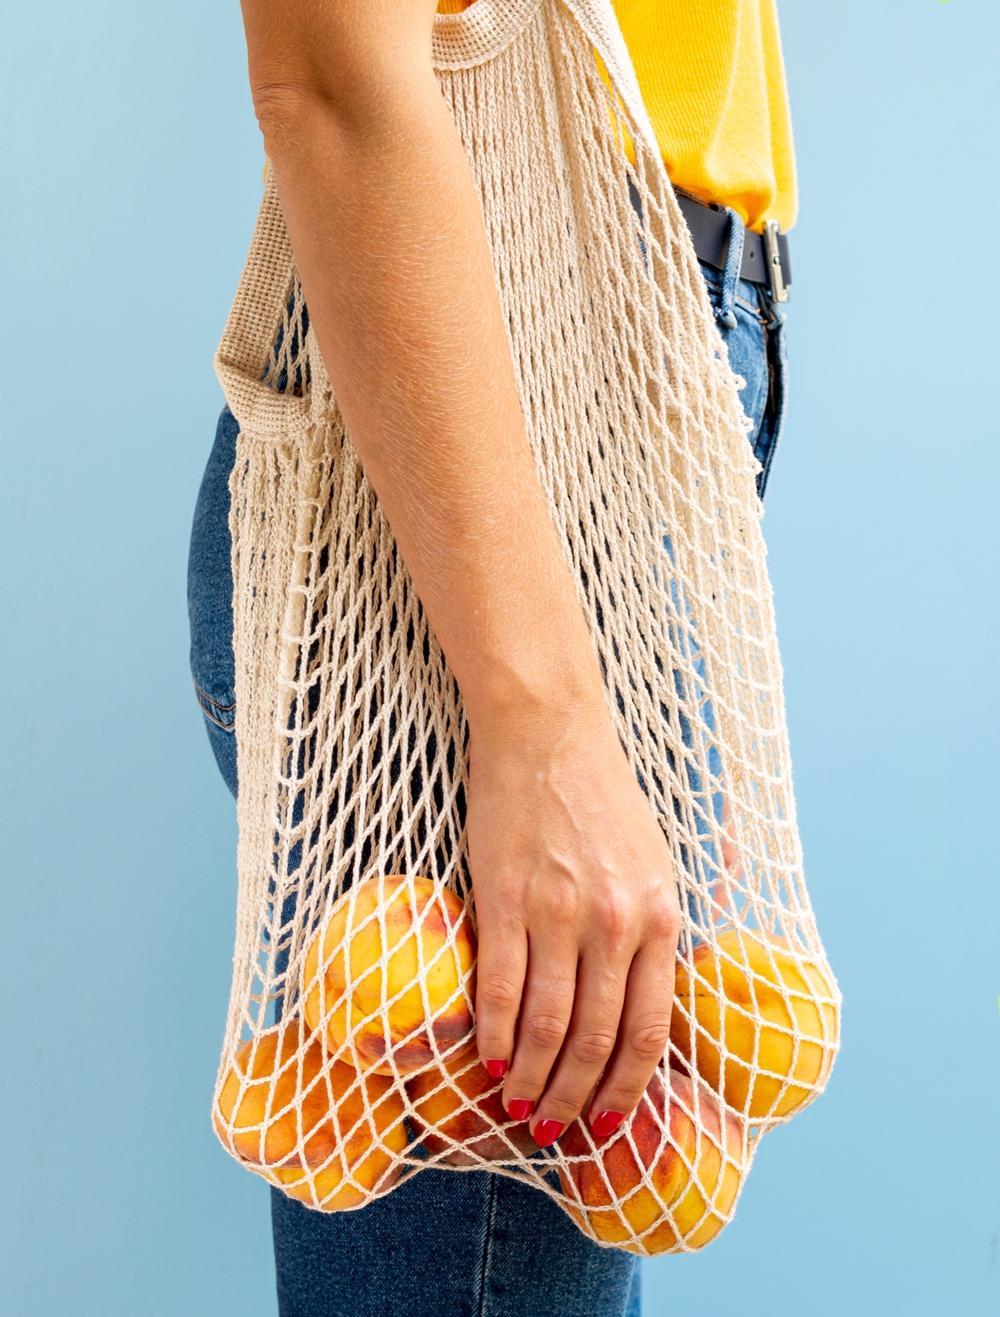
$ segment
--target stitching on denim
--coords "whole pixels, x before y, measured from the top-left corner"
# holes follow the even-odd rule
[[[759,307],[748,302],[737,295],[734,300],[753,314],[764,329],[768,329],[768,323]]]
[[[737,294],[734,299],[734,302],[740,305],[754,316],[764,329],[769,328],[769,324],[759,307],[749,302]],[[706,279],[706,287],[714,293],[720,293],[721,289],[719,285]]]
[[[759,307],[745,300],[737,294],[734,299],[734,302],[740,305],[748,311],[755,317],[762,327],[767,328],[767,323]]]
[[[222,730],[231,734],[235,734],[235,724],[226,724],[220,721],[208,710],[204,706],[199,704],[204,717]]]
[[[229,712],[235,709],[236,705],[235,701],[228,705],[224,705],[220,702],[215,700],[206,693],[194,679],[193,682],[194,686],[199,696],[214,707],[224,712]]]
[[[495,1223],[497,1182],[500,1177],[488,1174],[489,1188],[489,1202],[487,1211],[486,1232],[479,1281],[479,1300],[477,1308],[477,1317],[485,1317],[486,1281],[492,1245],[493,1232]]]
[[[222,722],[214,713],[209,704],[222,711],[227,712],[235,708],[235,704],[228,706],[222,706],[205,695],[195,681],[196,698],[200,709],[205,717],[216,726],[225,731],[231,733],[235,733],[235,720],[228,723]]]

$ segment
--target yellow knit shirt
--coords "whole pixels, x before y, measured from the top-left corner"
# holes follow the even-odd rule
[[[776,219],[786,231],[796,219],[797,201],[793,144],[775,0],[612,0],[668,173],[674,184],[707,201],[733,207],[751,228],[762,229],[765,220]],[[439,0],[439,12],[461,12],[475,0]]]

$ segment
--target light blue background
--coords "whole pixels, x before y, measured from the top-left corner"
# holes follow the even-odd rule
[[[14,1317],[261,1317],[275,1313],[266,1188],[225,1157],[209,1132],[208,1109],[227,997],[235,899],[233,807],[211,759],[186,674],[184,575],[189,516],[221,400],[210,362],[245,252],[259,195],[262,153],[246,92],[238,6],[203,0],[3,0],[0,60],[3,495],[3,978],[1,1308]],[[706,1253],[647,1266],[647,1314],[740,1312],[741,1317],[1000,1314],[1000,1186],[997,1127],[1000,1068],[996,771],[998,186],[1000,10],[993,0],[783,0],[782,17],[801,172],[803,212],[794,240],[793,408],[765,519],[788,679],[788,701],[810,887],[846,1000],[844,1050],[826,1098],[764,1143],[734,1224]]]

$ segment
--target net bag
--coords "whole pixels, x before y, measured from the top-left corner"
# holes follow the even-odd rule
[[[610,1139],[595,1141],[579,1120],[545,1151],[506,1112],[474,1049],[475,918],[464,846],[467,728],[460,696],[344,425],[310,326],[273,182],[269,178],[251,250],[215,365],[241,432],[231,481],[239,786],[238,913],[232,998],[212,1116],[221,1142],[244,1164],[307,1205],[324,1211],[359,1208],[429,1165],[517,1175],[556,1199],[593,1240],[647,1254],[700,1248],[729,1220],[760,1135],[813,1099],[825,1084],[837,1045],[839,999],[803,884],[774,623],[747,427],[689,236],[664,170],[609,0],[479,0],[463,13],[436,17],[433,54],[441,87],[466,148],[481,200],[531,448],[604,676],[608,706],[627,755],[670,844],[683,910],[670,1048],[637,1110]]]

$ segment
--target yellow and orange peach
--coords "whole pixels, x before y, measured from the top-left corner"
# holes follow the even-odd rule
[[[461,900],[444,886],[422,877],[373,877],[344,894],[335,905],[307,948],[303,971],[304,1016],[310,1028],[323,1030],[328,1048],[346,1063],[381,1075],[410,1074],[439,1059],[469,1050],[474,1039],[473,1003],[476,945],[469,918]]]
[[[742,1124],[733,1114],[722,1109],[712,1094],[679,1071],[668,1071],[669,1095],[662,1074],[657,1071],[633,1117],[610,1139],[593,1150],[580,1120],[573,1123],[559,1141],[560,1151],[572,1161],[558,1172],[573,1215],[579,1220],[582,1215],[600,1241],[619,1245],[628,1251],[653,1255],[701,1248],[714,1239],[730,1217],[741,1185],[744,1162]]]
[[[794,954],[788,940],[777,935],[729,928],[716,938],[718,951],[705,942],[696,947],[691,958],[692,973],[683,959],[678,959],[670,1040],[683,1059],[716,1093],[721,1085],[726,1104],[753,1120],[786,1117],[807,1103],[826,1080],[836,1048],[840,1020],[832,983],[818,963]]]
[[[469,1166],[482,1161],[510,1161],[537,1153],[538,1149],[526,1121],[516,1122],[505,1113],[501,1099],[503,1080],[492,1078],[475,1053],[448,1059],[443,1066],[431,1067],[412,1078],[405,1086],[417,1113],[409,1118],[427,1151],[454,1165]]]
[[[320,1165],[333,1150],[334,1138],[327,1087],[320,1075],[324,1059],[320,1038],[304,1036],[301,1019],[268,1030],[240,1046],[225,1077],[213,1117],[218,1137],[246,1163],[268,1166],[302,1166],[301,1149],[307,1160]],[[295,1100],[302,1091],[301,1104]]]
[[[361,1075],[343,1062],[333,1061],[330,1070],[330,1083],[333,1095],[332,1113],[336,1136],[336,1146],[331,1156],[317,1169],[275,1168],[271,1175],[290,1197],[326,1212],[340,1211],[362,1206],[373,1192],[387,1190],[401,1173],[402,1164],[395,1159],[407,1147],[408,1135],[403,1119],[404,1105],[402,1097],[389,1078],[373,1074]]]
[[[387,1077],[359,1074],[343,1062],[327,1060],[319,1036],[304,1034],[301,1020],[292,1020],[240,1045],[221,1088],[213,1121],[220,1138],[245,1163],[286,1188],[290,1195],[330,1211],[360,1205],[371,1191],[392,1182],[396,1155],[407,1145],[403,1099]]]

